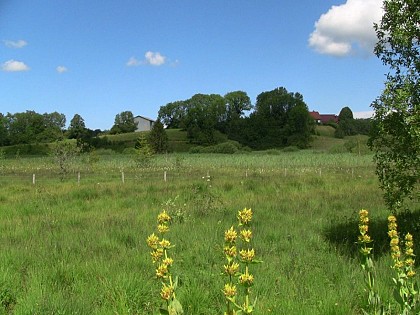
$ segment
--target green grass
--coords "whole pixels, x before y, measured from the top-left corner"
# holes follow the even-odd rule
[[[51,159],[6,159],[1,161],[0,192],[0,314],[157,314],[160,285],[154,278],[154,272],[145,239],[155,230],[156,216],[163,208],[162,203],[177,196],[176,205],[181,208],[183,221],[174,223],[168,236],[175,247],[171,250],[175,260],[173,273],[181,277],[177,295],[187,314],[221,315],[224,306],[221,291],[224,279],[220,274],[223,262],[223,231],[236,223],[237,210],[250,206],[254,212],[253,230],[255,234],[254,245],[258,257],[265,262],[252,268],[255,276],[254,296],[259,296],[255,314],[360,314],[365,300],[363,273],[360,268],[354,243],[357,237],[357,211],[362,208],[370,209],[373,233],[381,246],[387,243],[383,223],[387,215],[375,175],[371,156],[348,154],[331,154],[303,151],[275,155],[255,154],[233,155],[178,154],[157,157],[150,169],[137,169],[130,157],[122,155],[103,157],[93,166],[81,158],[72,165],[72,172],[63,183],[58,180],[56,167]],[[377,248],[375,259],[378,274],[377,283],[385,299],[392,299],[390,260],[382,248]],[[78,169],[83,178],[78,186],[74,175]],[[32,186],[30,174],[40,174],[36,184]],[[126,173],[126,183],[121,182],[121,169]],[[413,232],[415,239],[420,237],[418,229]],[[163,181],[163,171],[167,171],[167,182]]]

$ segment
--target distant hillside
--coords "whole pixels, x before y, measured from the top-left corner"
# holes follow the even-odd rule
[[[168,136],[169,144],[169,148],[171,152],[188,152],[192,145],[188,142],[187,135],[186,131],[182,131],[181,129],[167,129],[166,132]],[[131,133],[120,134],[114,135],[107,135],[106,137],[110,143],[110,148],[116,150],[121,151],[125,148],[134,148],[136,142],[140,135],[140,132],[133,132]],[[147,135],[149,132],[141,132]]]
[[[370,152],[367,146],[368,136],[364,135],[348,136],[342,139],[336,138],[334,136],[335,129],[330,126],[316,126],[316,135],[313,136],[313,140],[311,144],[311,149],[315,151],[324,151],[332,153],[351,152],[361,154],[365,154]]]

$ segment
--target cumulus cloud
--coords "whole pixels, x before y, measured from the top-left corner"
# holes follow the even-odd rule
[[[337,6],[332,6],[327,13],[323,14],[315,24],[315,29],[311,34],[309,38],[309,46],[319,53],[337,56],[344,56],[352,54],[368,54],[373,53],[373,49],[377,39],[373,26],[374,23],[378,23],[383,15],[382,0],[347,0],[347,3]]]
[[[68,71],[67,67],[63,66],[57,66],[56,71],[61,74],[62,73],[66,72]]]
[[[372,118],[374,116],[375,112],[373,111],[363,111],[361,112],[353,112],[353,117],[357,119],[358,118],[364,118],[362,119]]]
[[[8,72],[12,72],[27,71],[30,69],[24,62],[12,60],[7,60],[9,61],[4,62],[1,67],[2,67],[2,70]]]
[[[146,63],[155,66],[159,66],[165,63],[166,57],[161,55],[159,52],[155,52],[147,51],[145,54]]]
[[[129,57],[131,58],[127,61],[126,66],[133,67],[143,65],[161,66],[162,65],[166,62],[166,57],[162,55],[158,52],[147,51],[144,56],[144,60],[141,61],[134,57]]]
[[[11,40],[5,40],[3,41],[6,46],[10,48],[22,48],[27,45],[27,42],[24,40],[13,41]]]

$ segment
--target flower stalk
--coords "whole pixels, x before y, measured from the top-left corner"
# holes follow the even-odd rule
[[[254,309],[256,300],[251,304],[250,300],[251,288],[254,283],[254,277],[250,270],[250,265],[261,262],[255,259],[255,249],[251,247],[251,242],[253,235],[250,225],[253,213],[251,209],[246,208],[237,212],[239,234],[233,226],[229,229],[225,231],[225,239],[224,251],[226,262],[223,274],[228,277],[227,282],[222,290],[226,300],[226,311],[223,315],[252,314]],[[243,290],[243,304],[238,303],[238,292],[236,284]]]
[[[160,309],[160,314],[178,315],[183,313],[182,305],[180,303],[176,298],[177,278],[174,279],[171,270],[174,261],[168,251],[174,247],[168,239],[164,237],[170,230],[169,225],[171,222],[171,218],[167,212],[164,209],[157,217],[157,236],[154,232],[146,239],[146,243],[152,251],[150,253],[152,261],[156,268],[155,273],[156,278],[161,281],[162,285],[160,296],[165,302],[165,307]]]

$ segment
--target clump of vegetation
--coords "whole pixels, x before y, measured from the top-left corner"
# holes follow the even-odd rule
[[[71,164],[74,160],[76,156],[80,153],[80,149],[73,142],[65,141],[59,141],[54,144],[52,148],[52,155],[55,161],[59,167],[59,173],[61,181],[63,181],[66,175],[70,172],[71,168]]]
[[[176,298],[175,292],[178,284],[178,278],[173,276],[171,272],[171,267],[174,262],[173,258],[169,255],[169,250],[174,247],[169,240],[163,236],[169,231],[169,225],[172,219],[164,209],[158,216],[157,219],[158,226],[157,227],[158,235],[152,234],[147,238],[147,244],[152,250],[151,255],[153,264],[156,266],[155,273],[156,277],[162,284],[160,295],[161,299],[163,299],[165,303],[164,307],[160,308],[160,314],[177,315],[183,314],[183,309],[181,303]]]
[[[154,153],[153,149],[144,133],[140,133],[135,147],[136,149],[136,153],[135,160],[137,167],[143,168],[147,168],[151,166],[152,161],[154,154]]]
[[[238,241],[238,233],[233,226],[225,232],[224,238],[225,242],[224,247],[224,253],[226,258],[226,262],[223,273],[228,277],[223,289],[223,293],[226,300],[226,310],[225,315],[253,314],[257,298],[251,304],[251,288],[254,283],[254,276],[250,270],[250,265],[261,262],[255,258],[255,250],[251,245],[251,240],[253,236],[252,230],[250,226],[253,214],[251,209],[244,208],[243,210],[238,211],[238,220],[239,236],[240,244]],[[236,284],[242,288],[242,296],[239,295]],[[239,298],[243,299],[242,303]]]
[[[393,277],[394,289],[394,297],[399,306],[399,314],[407,315],[412,314],[419,314],[420,308],[420,295],[418,283],[415,278],[416,272],[414,269],[415,263],[413,245],[413,236],[409,233],[406,234],[402,243],[397,230],[397,218],[391,214],[388,218],[388,235],[390,239],[390,246],[391,256],[393,263],[391,267],[397,276]],[[363,310],[365,314],[392,314],[392,307],[391,303],[385,304],[382,301],[376,287],[374,266],[372,258],[372,247],[368,247],[372,240],[368,233],[369,225],[368,210],[361,210],[359,213],[359,232],[358,241],[362,258],[361,265],[365,273],[366,278],[365,282],[368,294],[367,310]],[[399,247],[403,243],[405,248]]]

